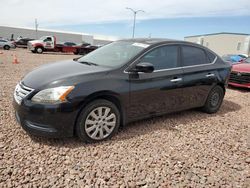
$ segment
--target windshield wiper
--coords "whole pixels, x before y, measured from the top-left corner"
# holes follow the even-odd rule
[[[90,65],[98,66],[98,64],[90,62],[84,61],[78,61],[78,62],[84,64],[89,65],[92,66]]]

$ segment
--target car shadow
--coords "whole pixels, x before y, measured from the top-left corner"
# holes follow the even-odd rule
[[[97,143],[88,144],[81,142],[78,138],[74,137],[70,138],[54,139],[38,137],[30,135],[30,138],[35,142],[40,142],[38,143],[56,147],[74,148],[81,147],[92,147],[100,145],[109,145],[119,141],[122,141],[143,135],[147,134],[151,134],[153,132],[157,131],[166,130],[176,132],[180,131],[178,127],[202,119],[204,120],[209,118],[218,116],[222,116],[228,113],[238,111],[242,108],[240,105],[228,100],[224,100],[223,104],[218,112],[214,114],[210,114],[204,113],[196,109],[173,113],[162,116],[151,118],[130,123],[120,130],[114,137],[109,140]]]

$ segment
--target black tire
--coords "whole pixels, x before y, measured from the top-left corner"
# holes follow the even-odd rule
[[[43,48],[41,47],[36,47],[35,50],[36,53],[41,54],[43,53]]]
[[[31,50],[32,53],[36,53],[36,51],[35,50]]]
[[[225,94],[224,90],[220,85],[219,87],[218,85],[214,87],[210,92],[207,98],[205,105],[202,107],[202,111],[203,111],[210,114],[215,113],[219,110],[221,105],[223,101],[224,95]]]
[[[2,48],[4,48],[4,50],[9,50],[10,48],[10,46],[6,45]]]
[[[120,113],[116,105],[111,102],[107,100],[102,99],[98,99],[91,102],[81,111],[81,112],[78,118],[76,126],[76,133],[77,135],[80,139],[81,140],[88,143],[92,143],[101,141],[106,140],[110,138],[118,131],[120,124]],[[105,124],[103,125],[98,124],[100,123],[95,123],[95,127],[96,125],[98,127],[93,130],[94,133],[96,130],[97,129],[102,129],[103,135],[105,131],[107,135],[108,134],[109,135],[104,138],[100,139],[94,139],[90,137],[86,130],[86,121],[90,116],[91,112],[95,111],[98,107],[104,108],[106,107],[110,109],[110,113],[115,115],[115,126],[113,126],[112,130],[110,133],[106,132],[103,126],[105,126]],[[100,137],[100,132],[98,132],[98,133]],[[99,118],[99,122],[101,121]],[[93,120],[91,121],[95,121],[97,120]],[[94,134],[93,132],[92,136]],[[110,120],[105,120],[108,121]]]

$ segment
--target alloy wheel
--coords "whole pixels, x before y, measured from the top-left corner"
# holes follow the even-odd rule
[[[38,49],[37,47],[37,53],[39,53],[39,54],[43,52],[43,49],[39,47]]]
[[[218,94],[217,92],[215,93],[211,96],[211,100],[209,101],[211,101],[211,105],[214,107],[215,107],[219,104],[220,98],[219,92]]]
[[[97,140],[101,140],[108,137],[113,131],[116,125],[117,118],[115,114],[111,109],[111,108],[105,106],[101,106],[94,109],[89,113],[85,121],[85,130],[88,136],[92,139]]]

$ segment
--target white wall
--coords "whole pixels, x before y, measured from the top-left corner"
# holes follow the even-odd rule
[[[196,43],[201,44],[202,39],[203,41],[203,46],[205,46],[212,50],[218,54],[220,55],[229,54],[246,54],[250,55],[249,50],[250,40],[250,36],[248,35],[225,34],[217,34],[215,35],[208,35],[193,37],[186,37],[185,40],[187,41]],[[239,46],[239,48],[236,47]]]
[[[97,45],[101,45],[109,43],[118,39],[119,38],[114,37],[98,35],[91,35],[83,33],[69,32],[40,29],[38,29],[37,34],[35,30],[36,29],[28,28],[10,27],[4,26],[0,26],[0,37],[2,37],[6,39],[11,39],[11,35],[14,34],[14,39],[15,39],[20,36],[34,39],[39,38],[43,36],[49,35],[56,36],[57,40],[57,41],[64,42],[68,41],[78,43],[83,42],[87,42],[91,44]]]

